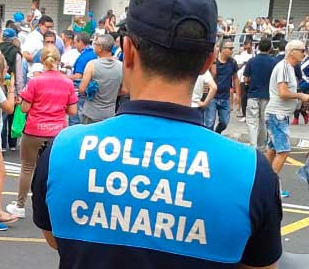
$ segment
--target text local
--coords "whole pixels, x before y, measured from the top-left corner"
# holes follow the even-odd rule
[[[118,223],[122,231],[132,233],[142,232],[149,236],[160,237],[164,234],[166,239],[182,241],[189,243],[196,239],[201,244],[206,244],[206,233],[204,220],[200,219],[196,219],[193,223],[187,224],[187,217],[185,216],[174,216],[170,214],[162,212],[156,212],[155,223],[151,224],[149,215],[154,214],[146,209],[140,209],[135,219],[131,219],[131,211],[135,209],[127,206],[122,211],[118,205],[112,205],[110,217],[106,215],[104,204],[97,202],[91,211],[92,213],[87,214],[89,207],[85,201],[81,200],[77,200],[72,203],[71,211],[73,220],[80,225],[87,225],[94,226],[98,224],[107,229],[115,230]],[[133,139],[126,139],[122,149],[120,141],[114,137],[107,137],[100,141],[97,136],[86,136],[83,141],[80,152],[79,159],[84,161],[88,152],[96,149],[100,158],[106,162],[112,162],[121,156],[123,164],[130,165],[141,165],[148,168],[152,158],[157,169],[164,171],[169,171],[176,167],[179,174],[187,173],[189,175],[201,174],[202,178],[210,178],[207,153],[202,151],[198,151],[193,159],[192,163],[187,166],[188,148],[181,148],[179,155],[174,147],[170,145],[161,145],[154,151],[154,143],[150,142],[145,143],[143,158],[138,158],[130,155],[133,144]],[[103,193],[106,191],[110,194],[116,196],[121,196],[129,190],[133,198],[142,200],[149,199],[153,202],[163,201],[167,204],[188,208],[192,208],[192,201],[184,199],[185,193],[185,182],[178,182],[175,195],[172,195],[168,179],[161,179],[152,194],[147,188],[151,184],[151,180],[147,177],[142,175],[138,175],[129,180],[125,174],[121,172],[113,172],[109,174],[105,182],[104,186],[99,184],[96,175],[96,169],[89,169],[88,190],[91,193]],[[163,162],[163,155],[180,156],[177,163],[173,159]],[[115,180],[121,183],[115,188]],[[137,187],[141,185],[145,188],[141,190]],[[188,230],[188,234],[185,234],[185,230]],[[185,227],[190,224],[189,229]],[[106,148],[109,147],[108,153]]]

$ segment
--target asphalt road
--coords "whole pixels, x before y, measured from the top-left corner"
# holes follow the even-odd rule
[[[44,269],[58,268],[58,254],[47,246],[42,237],[40,230],[36,228],[32,222],[31,199],[28,199],[26,210],[26,219],[21,220],[14,224],[8,231],[0,232],[0,269],[20,269],[18,268],[29,269],[37,268]],[[283,189],[287,190],[291,193],[291,197],[283,199],[284,217],[282,224],[283,232],[282,242],[286,251],[296,253],[309,253],[309,193],[308,186],[297,178],[296,172],[300,165],[305,162],[305,154],[306,150],[298,149],[293,151],[289,160],[286,164],[281,174],[281,177]],[[17,198],[15,194],[17,190],[19,165],[14,165],[14,163],[19,163],[19,152],[6,152],[4,161],[13,163],[7,166],[9,170],[5,186],[3,198],[4,205]]]

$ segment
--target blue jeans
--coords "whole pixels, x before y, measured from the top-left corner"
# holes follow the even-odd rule
[[[268,148],[277,152],[278,153],[285,152],[289,152],[291,149],[290,144],[289,133],[290,135],[289,128],[289,117],[287,116],[280,115],[274,114],[270,114],[266,113],[265,116],[265,123],[268,134]]]
[[[79,95],[78,97],[77,110],[77,115],[71,116],[69,116],[69,126],[75,125],[77,124],[81,124],[82,122],[83,117],[82,112],[83,107],[85,102],[85,98],[87,97]]]
[[[227,99],[218,99],[214,98],[205,109],[205,114],[204,121],[206,128],[211,129],[209,130],[214,130],[214,127],[216,119],[216,114],[218,111],[218,117],[219,121],[218,124],[215,129],[216,132],[221,134],[221,132],[227,128],[230,118],[230,107],[229,100]]]

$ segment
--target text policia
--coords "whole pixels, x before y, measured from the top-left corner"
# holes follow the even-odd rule
[[[186,194],[186,183],[182,182],[177,182],[175,194],[172,194],[169,180],[165,179],[161,179],[156,183],[156,187],[150,188],[153,184],[148,176],[138,175],[130,179],[122,172],[116,171],[109,174],[104,182],[101,178],[97,178],[97,169],[89,169],[88,180],[88,193],[107,194],[120,197],[129,192],[132,198],[137,200],[137,207],[126,206],[122,209],[117,205],[112,205],[109,217],[106,213],[107,211],[103,202],[96,202],[93,209],[89,209],[87,202],[82,200],[75,200],[71,207],[72,217],[75,223],[79,225],[88,225],[92,226],[101,225],[103,229],[117,230],[117,224],[123,232],[134,233],[142,232],[147,236],[152,236],[160,238],[164,235],[166,239],[189,243],[195,240],[200,244],[206,244],[206,237],[205,224],[203,219],[195,219],[192,223],[188,224],[187,220],[188,216],[175,216],[172,214],[161,212],[156,207],[148,208],[138,208],[140,205],[139,200],[148,200],[154,203],[162,201],[167,205],[173,205],[178,207],[189,208],[193,207],[193,202],[185,198]],[[132,139],[125,139],[122,147],[120,140],[115,137],[107,137],[100,141],[97,136],[86,136],[83,140],[79,156],[80,161],[86,160],[88,152],[97,151],[99,158],[104,162],[114,162],[120,158],[123,165],[141,166],[146,168],[153,164],[155,168],[164,171],[170,171],[175,168],[178,174],[186,174],[193,177],[197,174],[204,179],[209,179],[210,175],[207,152],[198,151],[188,166],[188,148],[181,148],[179,153],[173,146],[165,144],[158,147],[154,150],[154,142],[146,142],[144,148],[143,157],[139,158],[131,156],[132,148],[134,143]],[[163,156],[179,156],[177,162],[171,159],[163,158]],[[132,220],[133,210],[139,210],[135,218]],[[157,211],[153,217],[153,209]],[[86,215],[89,210],[93,214]],[[190,229],[185,225],[192,225]],[[150,222],[153,219],[155,223]]]

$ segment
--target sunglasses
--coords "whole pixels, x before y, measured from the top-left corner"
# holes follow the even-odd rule
[[[306,50],[304,49],[292,49],[295,50],[302,52],[300,53],[305,53]]]
[[[55,44],[55,41],[45,41],[46,44]]]
[[[235,48],[233,47],[223,47],[226,49],[233,50]]]

